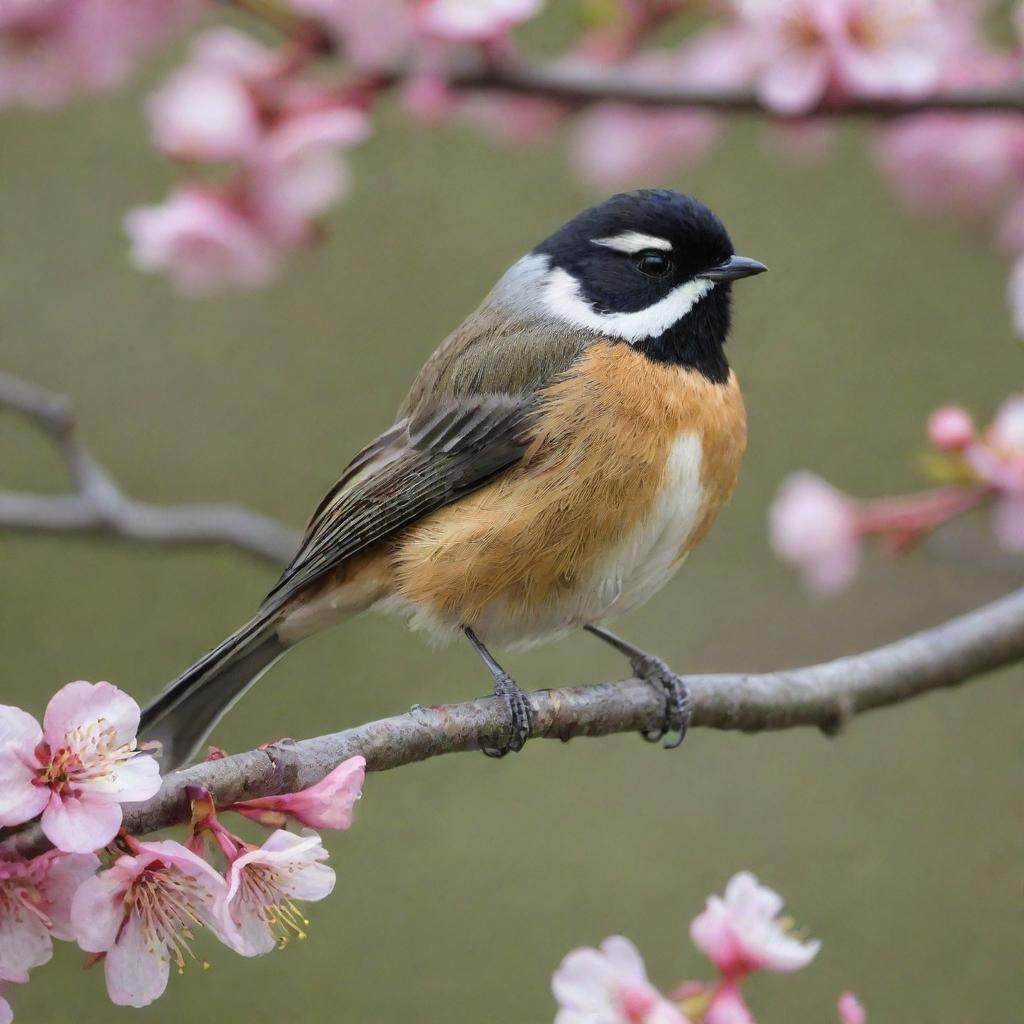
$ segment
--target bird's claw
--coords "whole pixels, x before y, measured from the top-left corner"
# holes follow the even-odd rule
[[[510,715],[510,732],[508,742],[497,748],[482,747],[483,754],[491,758],[503,758],[508,754],[522,750],[532,731],[533,710],[527,695],[506,672],[495,676],[494,695],[502,699],[505,703]]]
[[[642,730],[641,734],[646,741],[655,743],[670,735],[664,744],[664,749],[674,749],[682,744],[688,728],[690,716],[689,692],[682,678],[672,672],[662,660],[652,655],[638,653],[630,658],[632,668],[637,677],[658,689],[665,699],[665,716],[660,728],[653,730]]]

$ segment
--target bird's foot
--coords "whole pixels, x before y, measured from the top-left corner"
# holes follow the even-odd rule
[[[505,702],[510,718],[510,730],[508,742],[498,748],[481,748],[485,755],[492,758],[501,758],[510,753],[521,751],[532,732],[532,709],[528,696],[506,672],[495,675],[494,694]]]
[[[483,753],[490,758],[501,758],[512,752],[520,751],[531,734],[533,710],[527,695],[512,678],[496,661],[471,627],[465,626],[463,631],[482,658],[493,676],[494,682],[494,695],[504,701],[509,712],[510,720],[510,730],[508,742],[501,747],[493,748],[482,747]]]
[[[681,745],[686,735],[690,717],[689,693],[683,679],[675,674],[661,659],[638,648],[612,633],[600,627],[587,625],[586,630],[614,647],[627,657],[635,675],[657,689],[665,700],[665,714],[662,724],[655,730],[642,730],[641,734],[646,741],[654,743],[669,737],[664,744],[665,749],[673,749]]]

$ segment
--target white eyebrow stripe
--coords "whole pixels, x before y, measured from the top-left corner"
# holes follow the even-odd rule
[[[592,240],[593,244],[604,246],[624,253],[631,254],[650,249],[672,251],[672,244],[668,240],[654,236],[646,235],[630,230],[615,236]]]
[[[699,278],[688,281],[672,290],[663,299],[644,309],[633,312],[598,313],[582,295],[579,282],[562,268],[555,268],[550,271],[541,293],[543,305],[549,314],[575,327],[622,339],[631,344],[635,344],[648,338],[657,337],[688,314],[695,305],[715,287],[715,281]]]

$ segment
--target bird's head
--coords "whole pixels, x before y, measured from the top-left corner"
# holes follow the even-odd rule
[[[735,254],[729,235],[716,215],[693,197],[660,188],[619,194],[580,213],[547,238],[511,269],[498,287],[499,298],[515,299],[532,313],[572,328],[627,342],[652,359],[689,366],[714,380],[725,380],[729,372],[722,349],[729,329],[731,281],[766,271],[764,264]]]

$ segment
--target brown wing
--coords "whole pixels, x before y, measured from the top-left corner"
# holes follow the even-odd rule
[[[486,303],[443,341],[421,370],[398,414],[398,422],[357,455],[314,512],[298,552],[264,602],[264,610],[273,610],[349,557],[424,516],[481,487],[521,458],[529,443],[530,414],[542,389],[559,377],[593,340],[593,336],[522,318]]]
[[[529,443],[529,416],[533,396],[481,395],[448,400],[401,420],[353,459],[336,486],[324,497],[309,523],[298,552],[265,600],[263,608],[271,611],[348,558],[404,526],[478,488],[519,459]]]

